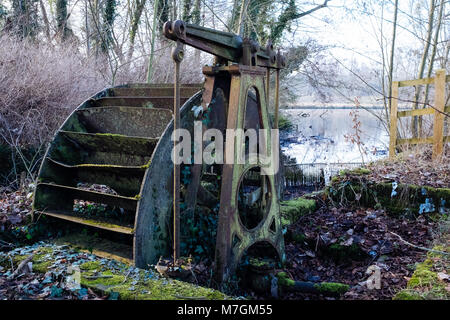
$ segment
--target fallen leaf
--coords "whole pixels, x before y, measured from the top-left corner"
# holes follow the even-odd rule
[[[446,281],[450,281],[450,276],[443,272],[439,272],[438,274],[437,272],[437,275],[439,279],[439,280]]]
[[[353,243],[353,237],[351,237],[342,243],[340,243],[344,246],[351,246]]]
[[[315,254],[311,251],[306,251],[305,254],[310,257],[314,258],[315,256]]]

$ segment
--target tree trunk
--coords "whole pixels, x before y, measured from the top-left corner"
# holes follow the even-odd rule
[[[136,8],[135,8],[132,20],[130,32],[130,47],[128,53],[128,58],[127,60],[129,64],[130,64],[134,51],[135,40],[139,25],[140,20],[146,0],[136,0]]]
[[[191,14],[192,2],[194,1],[190,0],[184,0],[183,5],[183,7],[182,20],[186,22],[190,22],[192,16]]]
[[[430,0],[427,33],[424,49],[419,67],[418,73],[417,77],[418,79],[423,78],[424,71],[430,45],[432,35],[435,6],[435,0]],[[418,125],[418,116],[413,116],[411,126],[414,139],[419,136]],[[416,86],[416,91],[414,101],[413,109],[418,109],[418,104],[420,93],[421,86]]]
[[[246,15],[248,4],[250,0],[243,0],[241,6],[239,21],[237,33],[241,36],[245,35],[244,34],[245,25]]]
[[[44,4],[42,0],[39,0],[41,10],[45,27],[45,33],[46,37],[49,42],[51,41],[50,30],[50,26],[46,10]]]
[[[89,16],[88,1],[90,0],[85,0],[85,27],[86,45],[86,54],[88,58],[90,55],[90,46],[91,48],[90,41],[90,29],[89,20]]]
[[[174,21],[177,20],[178,15],[177,10],[177,2],[176,0],[172,0],[172,11],[171,15],[172,13],[172,19],[170,20]]]
[[[61,41],[65,41],[68,37],[70,33],[70,31],[67,26],[67,22],[68,18],[67,13],[67,0],[56,0],[56,10],[57,32],[57,36]]]
[[[157,16],[159,4],[159,0],[154,0],[153,17],[152,25],[151,44],[151,49],[149,58],[148,62],[147,79],[147,83],[150,83],[151,81],[153,70],[154,49],[156,34],[157,36],[157,28],[156,30],[157,22]]]
[[[161,32],[164,23],[169,20],[170,12],[170,7],[169,0],[160,0],[158,6],[157,16],[159,17],[159,29]]]
[[[239,17],[242,0],[234,0],[233,3],[233,5],[231,17],[229,21],[229,26],[232,32],[238,32],[238,27]]]
[[[94,50],[95,52],[95,56],[98,56],[99,50],[101,43],[101,37],[99,27],[98,25],[99,21],[99,4],[98,0],[86,0],[88,10],[86,20],[87,29],[89,32],[89,51]]]
[[[116,0],[106,0],[105,9],[104,8],[103,19],[103,24],[102,26],[103,32],[102,51],[105,52],[107,51],[113,42],[112,31],[114,23],[116,8]]]
[[[429,66],[428,65],[427,78],[431,77],[432,72],[434,64],[434,62],[437,50],[438,41],[439,35],[441,28],[442,19],[444,6],[445,6],[445,1],[441,0],[440,3],[439,11],[437,19],[437,24],[435,30],[432,49]],[[427,83],[425,91],[424,102],[427,103],[429,91],[429,86]],[[448,50],[448,45],[447,48]]]
[[[388,92],[389,96],[389,115],[391,110],[392,90],[393,73],[394,63],[394,54],[395,50],[396,32],[397,25],[398,5],[398,0],[395,0],[394,7],[393,31],[392,35],[391,46],[390,58],[389,69],[389,73],[388,77],[389,83],[389,88]],[[387,116],[388,120],[389,118],[388,113]]]
[[[38,23],[37,6],[37,2],[30,0],[12,0],[12,13],[13,11],[12,30],[21,38],[25,38],[29,37],[33,38],[37,33],[38,28],[39,24]]]

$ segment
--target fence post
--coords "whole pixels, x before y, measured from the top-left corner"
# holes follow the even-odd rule
[[[392,159],[391,160],[395,157],[395,153],[397,138],[397,118],[398,102],[399,86],[399,82],[397,81],[393,81],[392,84],[392,93],[390,99],[391,99],[390,120],[390,132],[389,155],[389,159]]]
[[[435,82],[435,106],[434,115],[433,138],[433,151],[432,156],[433,160],[437,159],[442,155],[443,149],[444,120],[445,96],[445,87],[446,77],[444,68],[436,71]]]

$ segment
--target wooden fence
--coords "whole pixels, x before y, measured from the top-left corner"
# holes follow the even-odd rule
[[[444,69],[436,71],[435,78],[427,78],[414,80],[400,81],[394,81],[392,85],[391,110],[390,115],[390,133],[389,158],[392,159],[395,155],[395,150],[398,145],[433,144],[433,160],[442,154],[444,143],[450,142],[450,136],[444,136],[444,123],[445,113],[450,113],[450,106],[445,106],[445,90],[446,82],[450,82],[450,75],[446,75]],[[429,107],[409,110],[398,111],[399,91],[399,87],[405,87],[421,85],[430,85],[435,84],[435,96],[433,108]],[[434,115],[433,130],[433,136],[424,138],[398,139],[397,123],[399,118],[404,117],[421,116],[429,114]]]

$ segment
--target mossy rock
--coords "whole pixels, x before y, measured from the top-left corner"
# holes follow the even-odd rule
[[[300,217],[313,212],[316,210],[316,201],[312,199],[308,199],[301,197],[296,199],[285,201],[280,202],[280,208],[282,220],[283,225],[289,225],[295,223]]]
[[[219,291],[194,285],[189,283],[171,279],[159,278],[145,279],[145,274],[143,270],[139,270],[139,278],[145,280],[133,280],[133,278],[128,278],[123,274],[118,274],[114,271],[110,270],[102,270],[100,265],[96,265],[89,262],[87,266],[81,264],[80,269],[82,270],[81,279],[81,285],[106,294],[115,295],[122,300],[163,300],[186,299],[217,300],[223,300],[229,297]],[[101,269],[101,277],[95,279],[95,274]]]
[[[195,285],[190,283],[162,277],[159,274],[145,270],[134,268],[134,275],[138,274],[138,277],[129,275],[129,266],[118,262],[122,267],[118,268],[111,268],[97,260],[93,260],[84,263],[79,266],[81,275],[81,286],[100,292],[122,300],[162,300],[185,299],[216,300],[231,299],[220,291]],[[46,273],[54,263],[56,257],[60,252],[53,247],[42,246],[34,250],[34,255],[31,261],[33,262],[33,272]],[[21,255],[17,254],[12,256],[13,265],[15,269],[25,259],[31,254]],[[0,262],[1,267],[11,269],[11,264],[9,259],[5,259]]]
[[[35,251],[33,258],[31,259],[33,272],[44,273],[48,272],[48,267],[52,265],[52,261],[46,260],[46,256],[53,254],[53,250],[51,248],[43,247]],[[16,255],[11,258],[15,267],[17,267],[22,261],[26,259],[29,255]],[[7,265],[2,266],[10,268],[10,264],[5,264]]]
[[[364,177],[345,174],[333,178],[330,185],[326,188],[326,192],[329,198],[334,202],[352,204],[359,206],[377,208],[384,208],[388,214],[395,216],[401,215],[412,216],[423,213],[427,214],[431,213],[450,212],[450,188],[435,188],[427,186],[420,186],[408,184],[398,184],[393,193],[393,183],[387,182],[376,183],[368,180]]]

